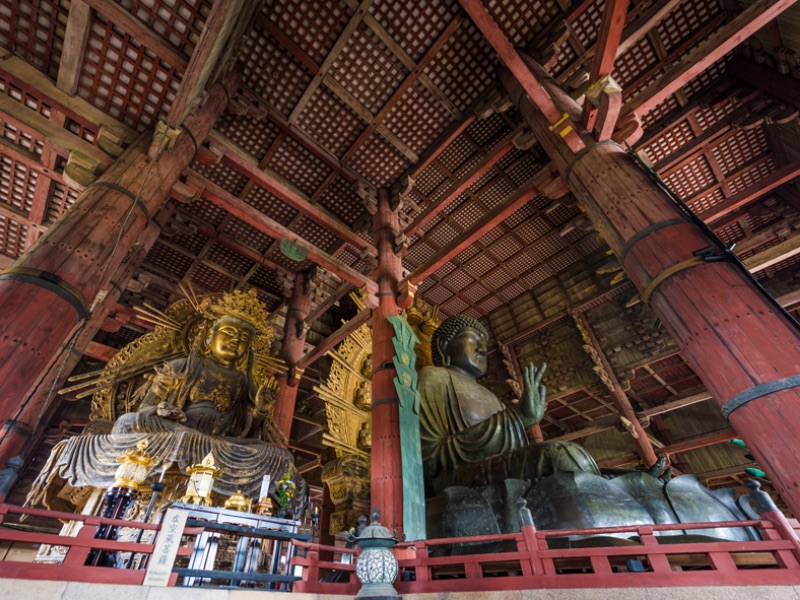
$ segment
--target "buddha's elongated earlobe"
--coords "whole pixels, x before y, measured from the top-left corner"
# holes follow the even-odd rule
[[[451,363],[451,359],[449,355],[443,355],[443,362],[444,366],[449,368]]]

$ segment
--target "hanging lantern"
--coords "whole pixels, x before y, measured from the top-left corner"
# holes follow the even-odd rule
[[[127,488],[137,492],[140,485],[147,478],[150,468],[156,463],[145,450],[147,446],[147,440],[142,440],[137,445],[136,450],[130,450],[116,460],[121,463],[117,469],[115,475],[114,487],[119,488]]]
[[[194,464],[187,468],[189,479],[185,495],[181,498],[181,502],[211,506],[210,496],[215,478],[223,472],[216,466],[213,455],[209,453],[200,464]]]

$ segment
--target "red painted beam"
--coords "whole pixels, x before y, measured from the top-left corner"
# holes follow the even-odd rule
[[[626,17],[629,4],[629,0],[607,0],[605,5],[589,81],[591,83],[597,82],[601,76],[608,75],[612,73],[617,52],[625,24]],[[591,102],[586,101],[583,108],[582,121],[584,127],[591,130],[594,125],[597,109]]]
[[[461,5],[487,40],[497,53],[503,65],[507,67],[523,88],[527,94],[553,127],[560,122],[562,126],[560,130],[572,150],[577,152],[584,148],[584,144],[577,135],[574,128],[570,126],[568,118],[562,122],[562,114],[556,106],[550,96],[525,63],[499,26],[495,22],[480,0],[458,0]]]
[[[412,236],[437,215],[475,182],[479,179],[514,147],[511,141],[512,135],[508,135],[505,140],[499,144],[494,152],[483,159],[470,174],[462,178],[455,189],[440,201],[428,206],[406,229],[404,233],[408,237]]]
[[[342,279],[348,281],[357,287],[366,286],[370,289],[374,289],[376,284],[367,277],[318,248],[240,199],[235,197],[219,186],[195,171],[187,168],[188,184],[201,190],[203,197],[276,240],[284,238],[294,242],[308,251],[308,259],[323,267]]]
[[[410,275],[404,279],[417,285],[431,274],[435,272],[460,252],[471,245],[493,228],[500,225],[506,218],[541,192],[535,181],[520,188],[505,201],[468,230],[462,233],[451,246],[442,249],[421,265]]]
[[[213,130],[209,136],[209,140],[216,144],[224,153],[224,160],[240,172],[299,212],[360,250],[366,250],[373,254],[377,253],[375,247],[331,214],[320,207],[312,204],[288,183],[275,175],[259,169],[259,162],[239,148],[233,146],[231,142]]]
[[[634,112],[641,117],[682,87],[742,42],[778,16],[785,10],[794,4],[795,0],[757,0],[730,22],[719,29],[688,53],[665,75],[626,104],[624,113]]]
[[[800,160],[795,160],[779,169],[763,179],[739,192],[701,214],[701,218],[708,223],[713,223],[716,229],[722,226],[718,221],[738,210],[772,190],[800,176]]]
[[[309,366],[333,348],[353,332],[369,321],[372,315],[372,309],[365,308],[348,322],[343,325],[327,338],[315,347],[313,351],[306,355],[297,362],[297,368],[304,369]]]

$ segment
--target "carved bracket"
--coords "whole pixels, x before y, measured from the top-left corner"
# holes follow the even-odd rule
[[[160,120],[156,125],[156,129],[148,153],[148,157],[155,162],[165,151],[173,148],[177,142],[182,132],[181,129],[169,127],[165,122]]]

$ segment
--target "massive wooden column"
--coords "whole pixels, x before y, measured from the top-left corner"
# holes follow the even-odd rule
[[[173,212],[165,210],[143,232],[123,263],[112,276],[107,294],[93,309],[90,319],[78,336],[74,343],[70,343],[58,353],[44,373],[30,386],[28,391],[19,399],[20,405],[6,422],[0,440],[0,469],[10,457],[22,455],[26,447],[37,446],[37,435],[41,435],[42,420],[48,419],[49,407],[58,401],[58,391],[77,364],[86,348],[98,332],[109,313],[116,305],[124,290],[160,234],[161,228],[159,221],[163,223],[162,215]]]
[[[393,382],[396,375],[393,359],[395,353],[392,341],[394,330],[387,317],[399,315],[401,311],[397,304],[397,288],[402,272],[401,258],[395,253],[394,247],[399,228],[397,215],[390,206],[388,189],[379,189],[378,194],[378,207],[373,219],[374,242],[378,250],[378,265],[375,271],[375,280],[378,285],[379,305],[373,312],[372,403],[371,497],[373,506],[379,508],[381,523],[391,530],[402,531],[403,519],[403,488],[398,395]]]
[[[631,280],[662,321],[690,363],[794,512],[800,515],[800,452],[796,432],[800,417],[800,331],[739,266],[726,259],[717,243],[676,205],[663,190],[627,156],[624,149],[611,141],[598,143],[584,131],[578,132],[587,148],[574,153],[559,135],[552,132],[548,121],[511,74],[503,72],[500,79],[598,231],[617,256]]]
[[[288,364],[289,370],[287,374],[278,374],[278,393],[275,406],[274,419],[276,427],[288,440],[290,436],[299,382],[302,376],[302,369],[297,366],[298,361],[303,357],[307,330],[305,321],[310,309],[311,298],[310,289],[310,282],[306,273],[298,273],[295,278],[284,326],[284,337],[281,349],[280,356]]]
[[[144,134],[134,142],[97,182],[88,187],[70,210],[38,240],[36,244],[0,275],[0,391],[0,418],[3,422],[14,415],[22,396],[53,360],[75,327],[90,316],[90,309],[98,293],[106,288],[110,279],[166,198],[182,170],[189,165],[197,150],[196,144],[203,141],[228,102],[228,91],[238,87],[238,76],[230,73],[209,89],[204,106],[188,118],[174,144],[155,161],[147,157],[153,135]]]

